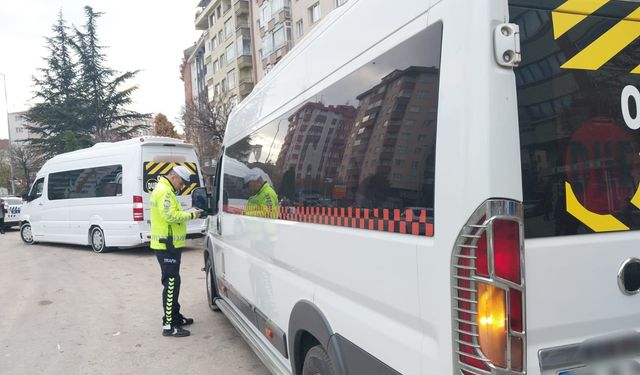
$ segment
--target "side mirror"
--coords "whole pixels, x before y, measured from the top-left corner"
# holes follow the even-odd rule
[[[192,207],[196,208],[201,209],[208,215],[212,215],[211,208],[209,203],[208,194],[205,187],[200,187],[193,190],[191,194],[192,203]]]
[[[21,196],[22,200],[26,202],[30,202],[32,200],[28,193],[24,192]]]

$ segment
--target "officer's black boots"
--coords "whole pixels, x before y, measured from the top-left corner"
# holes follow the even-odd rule
[[[163,333],[162,331],[163,336],[172,337],[185,337],[190,335],[190,331],[184,329],[179,326],[171,326],[168,328],[163,328]]]

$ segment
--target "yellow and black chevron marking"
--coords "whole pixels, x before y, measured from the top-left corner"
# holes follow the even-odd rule
[[[165,175],[175,166],[180,165],[188,168],[192,176],[194,176],[198,174],[197,164],[193,162],[145,162],[144,166],[145,174],[145,181],[151,176],[156,175],[160,176]],[[191,183],[190,185],[186,186],[180,194],[181,195],[188,195],[199,185],[196,183]]]
[[[146,162],[144,167],[148,174],[159,174],[164,175],[168,173],[173,167],[179,165],[187,167],[190,171],[192,175],[197,174],[197,167],[196,163],[190,162]]]
[[[610,214],[598,214],[590,211],[579,202],[569,182],[565,182],[566,196],[566,211],[595,232],[602,232],[617,231],[630,230],[630,228]],[[640,188],[634,198],[639,196]],[[638,205],[632,201],[638,208]]]
[[[165,323],[169,325],[172,321],[173,298],[174,292],[175,282],[175,278],[169,278],[168,284],[168,288],[166,301],[165,312]]]
[[[561,67],[565,69],[592,70],[597,70],[610,61],[640,37],[640,6],[626,3],[624,10],[631,6],[631,12],[621,16],[618,22],[564,63]],[[567,0],[552,11],[553,33],[556,40],[588,18],[594,16],[598,16],[597,12],[609,6],[620,6],[621,2],[608,0]],[[640,74],[640,60],[637,66],[629,71],[633,74]]]

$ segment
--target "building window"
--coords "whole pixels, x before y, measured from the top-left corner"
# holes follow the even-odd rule
[[[217,84],[216,83],[214,92],[216,96],[221,94],[221,88],[220,84]]]
[[[296,36],[299,38],[303,36],[304,34],[304,28],[303,21],[301,18],[300,20],[296,22]]]
[[[234,68],[233,70],[229,71],[227,75],[227,79],[228,89],[231,90],[235,88],[236,86],[236,73]]]
[[[237,39],[237,52],[238,56],[250,56],[251,54],[251,45],[250,40],[247,36],[239,35]]]
[[[271,9],[271,2],[269,1],[265,1],[262,6],[260,10],[260,25],[266,26],[270,19],[272,14]]]
[[[235,50],[233,42],[226,47],[226,51],[225,56],[227,64],[231,63],[235,58]]]
[[[310,24],[314,24],[318,21],[319,21],[321,16],[320,11],[320,4],[316,3],[308,9],[309,14]]]
[[[263,42],[262,51],[262,57],[265,58],[272,52],[274,48],[273,41],[273,34],[271,33],[267,33],[264,38],[262,42]]]
[[[224,31],[220,30],[217,35],[218,44],[222,44],[224,39],[223,34],[223,32]]]
[[[211,50],[213,51],[218,45],[218,40],[216,36],[214,36],[211,41]]]
[[[212,65],[213,65],[212,73],[213,71],[214,75],[218,70],[218,68],[219,60],[215,60]]]
[[[224,26],[225,34],[225,38],[226,38],[230,37],[233,33],[233,26],[234,28],[233,22],[233,18],[231,17],[225,22]]]
[[[283,45],[284,45],[285,41],[285,31],[284,27],[281,27],[273,32],[273,49],[277,49]]]
[[[336,7],[339,7],[343,5],[349,1],[347,0],[336,0]]]

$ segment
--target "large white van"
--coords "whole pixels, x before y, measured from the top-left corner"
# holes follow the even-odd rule
[[[275,374],[376,374],[465,374],[638,374],[640,349],[640,55],[640,2],[613,0],[351,0],[330,14],[269,72],[230,116],[204,255],[209,303],[221,309]],[[257,168],[269,177],[271,183],[253,173]],[[268,199],[272,187],[279,200]],[[271,1],[262,1],[267,15]],[[264,188],[256,194],[255,180]]]
[[[85,245],[90,245],[95,252],[102,252],[111,247],[127,247],[144,245],[150,241],[150,214],[149,197],[160,176],[165,175],[174,165],[184,165],[192,172],[191,181],[180,193],[178,199],[184,207],[190,205],[190,193],[201,184],[200,170],[195,152],[191,144],[172,138],[146,136],[113,143],[99,143],[89,148],[58,155],[47,161],[38,173],[22,208],[21,238],[27,243],[41,242],[54,242]],[[204,220],[195,220],[188,223],[187,231],[188,237],[202,236],[206,230]]]

